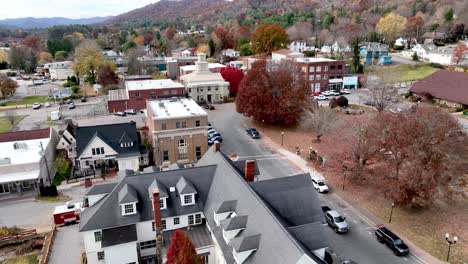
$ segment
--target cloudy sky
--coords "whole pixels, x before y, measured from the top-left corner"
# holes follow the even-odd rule
[[[138,8],[157,1],[158,0],[1,0],[0,15],[0,19],[26,17],[56,17],[79,18],[84,18],[102,16],[117,15],[133,9]]]

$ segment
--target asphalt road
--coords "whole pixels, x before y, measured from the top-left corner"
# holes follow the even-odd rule
[[[391,250],[382,244],[378,243],[373,232],[374,224],[355,209],[332,192],[328,194],[320,194],[321,205],[326,205],[342,213],[346,218],[350,227],[349,233],[341,235],[337,234],[328,226],[324,226],[325,231],[334,256],[343,259],[351,259],[361,264],[374,264],[378,263],[393,264],[423,263],[411,255],[406,257],[398,257],[394,255]],[[236,154],[242,158],[244,157],[257,159],[260,171],[259,180],[288,176],[302,172],[301,170],[267,146],[260,140],[251,139],[245,132],[247,118],[235,112],[234,104],[225,104],[221,105],[217,105],[215,110],[209,112],[209,120],[215,129],[219,131],[223,138],[221,149],[226,155]]]

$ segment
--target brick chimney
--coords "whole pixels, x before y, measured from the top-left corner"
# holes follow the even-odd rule
[[[220,149],[220,143],[219,142],[215,142],[213,145],[214,147],[213,148],[214,152],[218,152]]]
[[[247,182],[252,182],[254,181],[255,171],[255,160],[246,160],[245,162],[244,177]]]
[[[160,228],[162,228],[161,216],[160,203],[160,196],[159,189],[156,187],[152,189],[153,210],[155,225],[155,227]]]

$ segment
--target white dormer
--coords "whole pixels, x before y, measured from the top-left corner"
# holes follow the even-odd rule
[[[160,198],[160,207],[161,211],[162,209],[166,209],[167,207],[167,198]]]
[[[121,209],[122,216],[132,215],[137,214],[137,210],[136,205],[138,202],[138,197],[134,188],[128,184],[124,184],[120,190],[118,194],[119,202]]]
[[[176,188],[178,192],[182,206],[187,206],[196,204],[195,203],[195,195],[197,192],[194,185],[188,181],[183,177],[181,177],[177,183]]]
[[[247,258],[254,252],[258,249],[261,235],[259,233],[258,235],[254,235],[245,237],[241,237],[233,239],[231,244],[233,248],[233,256],[237,264],[241,264],[244,263]]]
[[[195,204],[195,194],[184,194],[186,195],[181,195],[181,202],[182,206],[193,205]]]
[[[236,200],[232,200],[230,201],[224,201],[214,213],[214,219],[217,226],[221,225],[220,224],[220,221],[227,219],[229,217],[234,217],[238,215],[235,212],[237,202]]]
[[[125,204],[120,204],[121,208],[121,211],[123,216],[136,214],[136,203],[123,203]]]
[[[221,221],[221,225],[223,232],[222,232],[225,242],[228,243],[234,238],[243,230],[245,229],[247,224],[248,216],[237,216],[233,216],[225,220]]]

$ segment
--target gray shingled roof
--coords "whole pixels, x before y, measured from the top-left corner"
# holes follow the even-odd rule
[[[152,196],[152,192],[155,187],[157,187],[159,191],[160,198],[167,198],[169,197],[167,191],[167,187],[165,186],[160,182],[155,179],[151,184],[148,189],[148,192],[150,196]]]
[[[215,212],[218,214],[223,213],[236,211],[235,210],[237,204],[237,200],[232,200],[230,201],[226,201],[222,202],[218,209]]]
[[[138,197],[136,191],[133,187],[128,184],[125,184],[120,190],[118,194],[119,202],[119,204],[130,203],[138,202]]]
[[[114,190],[94,205],[81,212],[80,231],[86,231],[100,229],[117,226],[133,224],[154,219],[152,205],[148,189],[155,179],[168,188],[175,186],[178,181],[182,176],[192,183],[198,191],[195,197],[195,204],[188,206],[182,206],[177,192],[169,192],[167,200],[167,209],[161,210],[161,217],[165,218],[178,215],[185,215],[203,211],[216,167],[212,166],[197,167],[170,171],[165,171],[152,173],[131,175],[125,177],[121,175],[118,183]],[[138,198],[137,209],[137,214],[124,216],[121,215],[120,211],[118,194],[125,184],[131,185],[135,189]]]
[[[256,234],[258,235],[253,235],[244,237],[240,237],[232,239],[231,243],[236,252],[241,252],[258,249],[260,242],[261,234]]]
[[[177,190],[180,195],[187,194],[196,194],[197,192],[196,188],[194,186],[191,182],[187,181],[183,176],[179,178],[179,180],[176,185]]]
[[[82,127],[78,127],[75,129],[76,137],[76,146],[77,156],[79,157],[91,141],[97,136],[107,144],[119,154],[138,154],[140,153],[138,141],[138,136],[136,127],[135,123],[121,123],[119,124],[111,124],[98,126]],[[132,147],[120,147],[120,139],[125,138],[130,141],[135,143]]]
[[[182,230],[188,235],[190,239],[193,243],[196,249],[197,248],[201,248],[213,245],[213,242],[209,230],[207,230],[206,226],[202,225],[195,225],[197,226],[192,226],[188,228]],[[164,242],[166,247],[169,247],[173,235],[176,230],[173,230],[169,231],[164,231],[163,234]]]
[[[108,247],[115,245],[126,243],[130,242],[137,241],[137,237],[136,226],[134,223],[133,225],[129,225],[116,227],[102,230],[102,246],[103,248]]]
[[[323,248],[328,247],[327,239],[326,241],[324,232],[322,222],[316,222],[298,226],[287,228],[308,250],[312,251]]]
[[[106,184],[100,184],[94,185],[86,192],[84,196],[106,194],[110,193],[117,184],[118,183],[108,183]]]
[[[223,229],[223,230],[228,231],[242,229],[246,227],[247,226],[248,216],[246,215],[242,216],[238,216],[229,218],[222,221],[221,220],[221,225]]]

